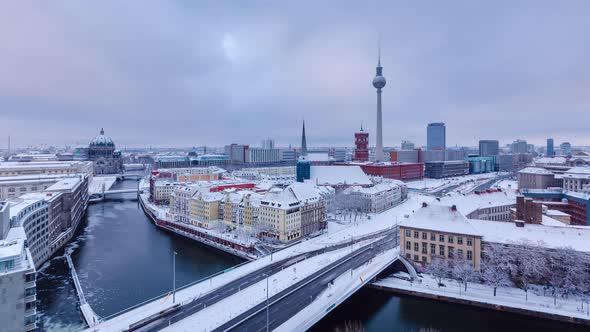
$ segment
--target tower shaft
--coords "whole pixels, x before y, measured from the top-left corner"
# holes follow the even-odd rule
[[[382,124],[382,102],[381,100],[382,92],[381,88],[377,88],[377,118],[376,139],[376,143],[375,162],[379,162],[383,161],[383,147]]]

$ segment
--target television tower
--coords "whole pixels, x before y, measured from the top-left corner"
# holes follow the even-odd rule
[[[373,86],[377,89],[377,120],[376,139],[376,143],[375,162],[379,162],[383,161],[383,148],[382,125],[382,104],[381,99],[382,89],[386,84],[386,79],[382,75],[382,68],[380,60],[380,45],[378,51],[378,64],[376,68],[376,75],[372,82]]]

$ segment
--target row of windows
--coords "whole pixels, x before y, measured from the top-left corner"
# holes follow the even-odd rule
[[[436,241],[436,233],[432,232],[428,235],[428,232],[424,232],[414,231],[412,236],[415,238],[420,238],[420,234],[423,240],[427,240],[430,234],[430,241]],[[447,240],[451,244],[455,242],[455,237],[452,235],[438,234],[438,242],[445,242],[445,236]],[[466,242],[468,246],[473,246],[473,239],[467,237]],[[456,241],[457,239],[457,244],[462,245],[463,243],[463,237],[457,236]],[[413,232],[409,229],[406,229],[406,237],[411,237]]]
[[[455,247],[449,246],[446,251],[448,258],[455,258]],[[438,256],[445,256],[445,245],[438,245]],[[428,254],[428,244],[423,242],[421,246],[421,254]],[[436,246],[435,244],[430,244],[430,255],[437,255]],[[473,250],[467,250],[466,257],[469,261],[473,259]],[[413,250],[416,252],[420,251],[420,247],[419,243],[415,242],[413,246]],[[457,257],[463,257],[464,254],[463,249],[457,249],[456,251]],[[412,243],[408,240],[406,243],[406,250],[412,250]]]

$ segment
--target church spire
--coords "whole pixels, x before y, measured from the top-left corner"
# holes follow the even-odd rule
[[[307,147],[306,140],[305,127],[305,123],[303,119],[302,137],[301,140],[301,156],[307,156]]]
[[[104,135],[104,130],[105,129],[101,128],[100,133],[100,135]]]

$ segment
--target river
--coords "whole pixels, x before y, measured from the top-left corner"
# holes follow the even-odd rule
[[[177,286],[181,286],[242,262],[242,260],[175,235],[156,229],[143,213],[135,200],[128,199],[135,194],[121,194],[117,198],[90,205],[83,223],[76,237],[64,250],[70,252],[88,302],[99,316],[105,317],[169,291],[172,289],[172,251],[178,252],[176,263]],[[369,331],[416,331],[430,327],[440,331],[584,331],[580,327],[464,306],[408,297],[402,297],[372,289],[363,289],[337,308],[313,328],[313,332],[334,331],[348,321],[359,322]],[[64,256],[56,256],[40,269],[37,279],[39,321],[40,331],[71,331],[85,327],[77,307],[76,292]],[[114,189],[128,188],[136,186],[135,180],[115,183]]]

